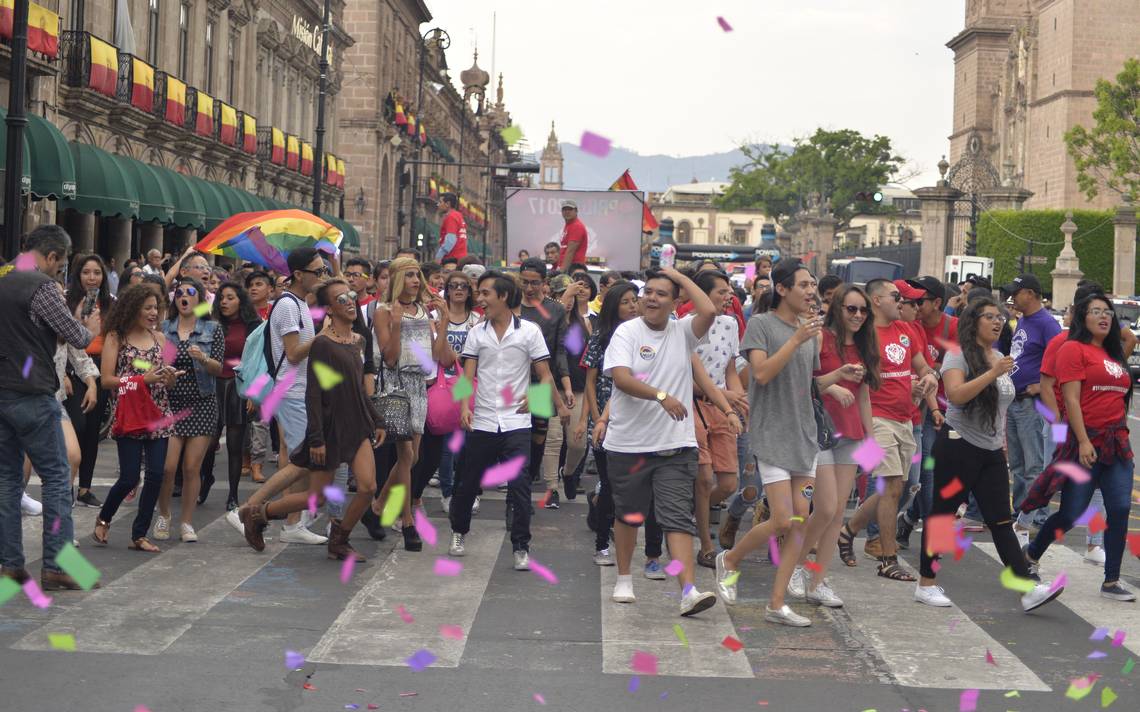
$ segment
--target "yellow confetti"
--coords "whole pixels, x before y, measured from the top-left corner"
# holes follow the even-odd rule
[[[1008,692],[1003,695],[1007,698],[1019,698],[1020,696],[1019,691],[1013,690]]]
[[[49,633],[48,636],[50,645],[54,649],[69,652],[73,652],[77,651],[76,642],[73,634],[65,633]]]
[[[1101,704],[1102,708],[1106,708],[1115,702],[1118,696],[1112,689],[1106,686],[1106,687],[1102,689],[1101,696]]]
[[[740,575],[740,571],[731,571],[725,579],[724,585],[729,586],[736,584],[738,580]]]
[[[789,518],[791,522],[802,523],[806,520],[801,516],[796,516],[794,515]]]
[[[132,361],[133,366],[136,370],[145,372],[150,370],[152,366],[151,362],[140,358],[137,358]]]
[[[1013,571],[1011,567],[1006,567],[1002,572],[1000,578],[1001,585],[1006,588],[1023,594],[1032,591],[1036,585],[1034,581],[1017,576]]]
[[[511,125],[502,129],[500,133],[505,143],[509,145],[513,145],[519,141],[522,137],[523,133],[520,126],[515,125]]]
[[[685,647],[688,647],[689,645],[686,634],[680,624],[674,624],[673,629],[676,636]]]
[[[206,302],[202,302],[194,307],[193,311],[194,315],[200,318],[205,316],[209,314],[212,308],[210,303]]]
[[[1083,699],[1090,694],[1095,685],[1095,681],[1091,681],[1086,676],[1072,681],[1066,693],[1066,697],[1078,701]]]
[[[317,378],[320,388],[326,391],[332,389],[343,381],[344,377],[338,372],[326,364],[317,360],[311,360],[311,366],[313,371]]]
[[[381,515],[381,522],[382,526],[387,527],[391,526],[402,514],[406,495],[406,487],[402,484],[394,484],[390,490]]]

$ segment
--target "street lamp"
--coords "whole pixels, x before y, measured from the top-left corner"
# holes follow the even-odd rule
[[[430,37],[441,51],[446,50],[450,47],[450,37],[442,28],[432,28],[422,35],[419,50],[419,69],[416,106],[417,116],[421,126],[426,113],[422,104],[426,48]],[[418,170],[419,160],[422,154],[422,146],[417,135],[414,139],[416,143],[416,161],[412,165],[411,206],[412,206],[409,224],[409,245],[414,247],[416,193],[418,186]]]
[[[21,192],[24,129],[27,124],[25,102],[29,0],[14,0],[10,52],[10,86],[7,119],[7,137],[3,212],[5,229],[4,252],[9,259],[14,259],[19,252],[23,220]]]
[[[321,47],[319,69],[319,85],[315,147],[316,158],[320,167],[313,170],[313,214],[319,217],[321,210],[322,192],[322,178],[327,163],[324,155],[325,109],[329,69],[328,54],[331,8],[331,0],[324,0]]]

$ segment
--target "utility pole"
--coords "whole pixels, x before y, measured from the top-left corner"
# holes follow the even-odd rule
[[[4,222],[5,228],[4,253],[8,259],[14,259],[19,252],[23,220],[21,185],[23,170],[24,129],[28,123],[25,110],[26,96],[26,77],[29,0],[14,0],[12,35],[10,47],[10,86],[7,119],[7,149],[5,169],[4,202]]]

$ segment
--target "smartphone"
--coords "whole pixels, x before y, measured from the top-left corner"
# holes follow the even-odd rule
[[[97,306],[99,292],[98,288],[92,288],[87,290],[83,305],[82,316],[85,318],[91,315]]]

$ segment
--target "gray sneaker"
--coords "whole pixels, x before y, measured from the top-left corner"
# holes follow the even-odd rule
[[[448,552],[449,556],[458,557],[464,556],[465,552],[464,541],[465,535],[453,532],[451,536],[451,540]]]
[[[1135,594],[1118,582],[1109,586],[1103,585],[1099,593],[1103,597],[1119,601],[1130,602],[1137,600]]]
[[[599,566],[614,566],[615,562],[613,557],[609,548],[605,548],[597,551],[592,559],[594,563]]]
[[[518,550],[514,552],[514,570],[519,571],[529,571],[530,569],[529,556],[527,550]]]
[[[839,608],[843,607],[843,601],[835,593],[824,580],[814,587],[806,592],[806,601],[831,608]]]
[[[800,615],[795,612],[786,604],[775,610],[765,605],[765,621],[795,627],[807,627],[811,625],[811,620]]]

